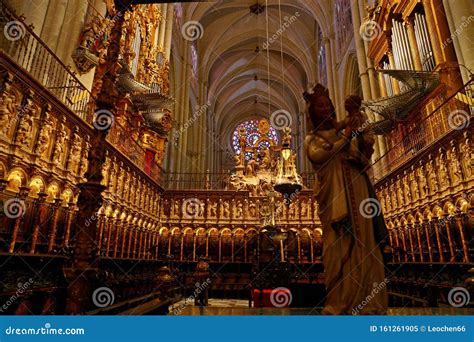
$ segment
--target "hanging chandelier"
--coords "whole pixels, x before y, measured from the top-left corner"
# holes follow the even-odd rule
[[[291,129],[288,127],[284,129],[284,135],[282,145],[281,155],[278,164],[278,170],[276,180],[274,184],[274,190],[282,194],[285,200],[285,204],[289,205],[293,199],[294,196],[303,189],[301,178],[298,174],[296,168],[296,154],[291,149]]]

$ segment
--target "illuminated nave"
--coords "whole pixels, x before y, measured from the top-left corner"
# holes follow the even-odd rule
[[[173,2],[146,0],[0,0],[0,239],[0,312],[5,315],[419,315],[474,315],[474,165],[473,158],[474,72],[474,4],[468,0],[226,0]]]

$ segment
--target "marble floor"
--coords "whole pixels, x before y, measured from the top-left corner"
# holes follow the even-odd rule
[[[188,303],[180,302],[175,304],[170,311],[173,312],[173,308],[179,308],[179,310],[175,310],[175,314],[197,316],[225,315],[223,316],[237,315],[319,315],[322,308],[249,308],[248,304],[248,300],[218,299],[210,299],[208,307],[201,307],[190,305]],[[389,308],[388,315],[474,315],[474,309],[470,308],[454,308],[450,307],[430,308],[403,308]]]

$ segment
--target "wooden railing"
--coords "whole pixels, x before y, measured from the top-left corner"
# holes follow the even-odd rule
[[[145,158],[146,152],[128,132],[128,130],[115,121],[111,127],[106,140],[111,143],[114,147],[129,159],[133,163],[158,184],[162,184],[162,168],[153,160],[147,161]]]
[[[406,132],[400,132],[401,137],[399,141],[395,141],[393,146],[380,158],[373,163],[372,168],[377,181],[386,176],[409,161],[428,149],[432,144],[453,132],[460,131],[467,128],[472,122],[474,115],[474,80],[473,78],[457,92],[448,98],[442,92],[423,108],[419,116],[420,120],[412,123]],[[464,101],[460,100],[461,96]]]
[[[49,92],[42,92],[43,87],[24,70],[18,69],[15,63],[0,50],[0,71],[12,74],[2,94],[4,98],[17,104],[19,99],[28,98],[28,103],[22,115],[17,115],[16,111],[7,113],[13,123],[10,129],[0,132],[0,200],[1,204],[0,223],[0,253],[13,253],[65,255],[74,234],[72,224],[77,209],[76,202],[87,168],[87,158],[90,148],[91,138],[94,134],[93,128],[71,112],[62,102]],[[134,231],[126,236],[131,239],[146,233],[157,232],[159,228],[158,210],[160,194],[163,190],[158,182],[159,178],[159,170],[153,168],[146,173],[142,163],[133,162],[119,149],[108,141],[106,145],[108,168],[103,170],[105,190],[103,194],[107,202],[98,214],[90,219],[90,225],[102,224],[102,217],[106,222],[103,231],[108,240],[117,236],[108,229],[118,231],[117,226],[123,227],[122,232]],[[141,255],[138,251],[141,245],[133,245],[131,254]],[[18,132],[21,127],[29,132],[20,139]],[[107,251],[101,254],[111,257],[115,255]],[[48,173],[48,177],[41,176]]]
[[[227,173],[169,173],[163,173],[163,182],[165,189],[170,190],[231,190],[230,181],[231,171]],[[314,185],[315,173],[303,173],[299,175],[302,177],[303,185],[310,189]]]
[[[174,256],[173,261],[197,261],[200,256],[204,256],[214,262],[251,262],[255,252],[255,238],[262,225],[264,219],[271,209],[268,198],[261,196],[253,196],[246,191],[218,191],[195,190],[191,191],[166,191],[162,197],[160,217],[161,225],[159,242],[153,252],[159,254],[162,259],[168,254]],[[294,263],[305,263],[318,262],[321,251],[321,226],[316,214],[317,207],[311,190],[302,190],[289,206],[285,204],[282,197],[275,199],[274,206],[275,222],[289,233],[289,238],[280,246],[285,252],[285,260]]]
[[[24,23],[22,19],[7,7],[4,3],[0,0],[0,25],[5,28],[4,34],[0,35],[0,49],[15,63],[25,71],[78,116],[92,126],[95,103],[90,92],[78,79],[70,67],[66,66],[46,44],[35,34],[33,30]],[[106,139],[117,149],[149,176],[159,184],[161,181],[161,167],[154,161],[145,162],[145,151],[131,135],[115,120]]]
[[[4,29],[0,37],[0,49],[4,51],[10,58],[39,82],[49,91],[53,94],[77,115],[88,123],[92,123],[92,114],[90,104],[91,94],[87,88],[80,82],[76,76],[34,32],[31,28],[24,23],[15,13],[7,8],[3,1],[0,4],[0,26]]]

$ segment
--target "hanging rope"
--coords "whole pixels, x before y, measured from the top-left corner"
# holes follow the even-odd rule
[[[283,48],[283,36],[284,32],[282,29],[283,25],[282,24],[282,17],[281,4],[281,0],[278,0],[279,17],[279,21],[280,29],[282,32],[280,36],[280,50],[281,66],[282,86],[282,90],[283,96],[285,93],[285,74],[284,67]]]
[[[271,90],[270,69],[270,59],[269,38],[269,21],[268,4],[268,0],[265,0],[265,4],[266,22],[266,27],[267,57],[267,66],[268,96],[268,113],[270,116],[271,106]]]

